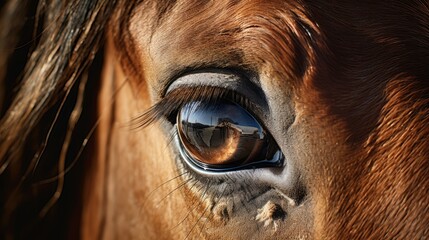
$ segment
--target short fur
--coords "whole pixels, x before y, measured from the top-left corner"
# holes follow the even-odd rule
[[[269,239],[301,237],[313,239],[424,239],[429,237],[429,70],[429,3],[425,0],[395,1],[306,1],[254,0],[232,1],[72,1],[63,4],[52,1],[33,2],[10,0],[0,5],[5,13],[1,15],[0,50],[5,52],[0,60],[0,82],[4,93],[1,97],[0,158],[0,202],[2,206],[1,237],[10,239],[30,237],[55,238],[62,232],[71,238],[161,238],[232,238],[249,236]],[[146,108],[155,105],[141,120],[145,126],[173,112],[176,103],[165,95],[165,86],[174,79],[193,71],[217,68],[251,73],[259,79],[270,107],[266,125],[299,174],[300,188],[304,193],[297,208],[286,206],[276,192],[258,192],[266,182],[243,183],[246,189],[230,187],[242,193],[216,195],[210,191],[218,185],[205,185],[185,177],[175,177],[181,168],[174,164],[175,154],[160,121],[139,132],[122,131],[117,122],[128,123]],[[54,176],[64,177],[58,160],[65,145],[70,148],[66,163],[72,163],[83,146],[89,150],[65,179],[67,183],[62,193],[73,200],[60,199],[47,216],[37,217],[57,188],[56,182],[34,188],[34,182]],[[259,225],[251,223],[251,214],[271,200],[287,216],[275,222],[280,225],[272,235],[258,229]],[[74,105],[79,97],[78,82],[89,79],[81,121],[89,124],[77,124],[70,144],[65,140],[71,113],[80,107]],[[157,189],[165,193],[178,193],[161,209],[157,209],[149,189]],[[206,213],[207,209],[227,209],[227,221],[217,222]],[[17,28],[32,29],[34,24],[36,35],[32,36],[9,27],[12,19]],[[245,197],[251,195],[247,203],[237,204],[232,196]],[[184,95],[204,95],[207,91],[184,91]],[[169,182],[178,181],[179,192]],[[91,129],[94,125],[98,128],[93,139]],[[181,209],[189,210],[184,217],[179,214]],[[198,224],[203,216],[208,218],[205,224]],[[177,231],[177,222],[185,230]]]

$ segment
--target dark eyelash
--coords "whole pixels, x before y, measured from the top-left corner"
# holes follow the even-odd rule
[[[247,99],[247,98],[233,90],[218,87],[208,86],[196,86],[198,87],[177,88],[168,93],[165,97],[139,116],[132,120],[131,124],[133,129],[144,128],[165,117],[166,118],[173,122],[175,119],[174,113],[177,113],[184,104],[194,101],[202,101],[215,104],[219,99],[226,99],[234,102],[246,109],[253,109],[256,105]]]

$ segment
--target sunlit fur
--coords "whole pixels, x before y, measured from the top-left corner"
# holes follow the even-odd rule
[[[79,213],[72,227],[84,239],[250,239],[424,239],[429,237],[429,67],[429,3],[423,0],[401,1],[284,1],[277,0],[209,1],[144,1],[128,5],[121,3],[106,16],[109,20],[104,29],[105,33],[98,43],[104,43],[102,72],[97,89],[86,88],[97,97],[96,116],[86,116],[97,129],[85,157],[81,159],[85,164],[78,176],[81,180],[79,204],[66,202],[68,207],[75,206]],[[255,176],[250,182],[236,181],[215,193],[211,188],[219,187],[218,183],[190,174],[180,162],[173,146],[174,133],[165,116],[174,113],[175,107],[189,99],[204,98],[210,91],[183,91],[182,95],[166,96],[165,89],[171,81],[189,72],[209,69],[225,69],[250,72],[258,77],[269,106],[269,112],[263,121],[298,174],[298,182],[306,192],[297,206],[291,206],[279,192],[262,191],[259,186],[271,185]],[[19,134],[37,127],[29,118],[30,128],[18,124],[12,132],[1,126],[1,139],[15,139]],[[12,124],[13,115],[24,116],[31,111],[16,108],[6,111],[1,122]],[[18,159],[8,156],[12,140],[0,143],[1,163]],[[266,218],[264,209],[279,209],[281,216],[265,225],[258,220]],[[24,139],[15,148],[21,151],[43,137]],[[69,77],[59,78],[56,89],[67,86]],[[42,86],[45,80],[34,75],[32,79]],[[29,88],[21,87],[18,96],[23,96]],[[85,69],[86,64],[77,64],[76,72]],[[60,215],[57,224],[61,225],[67,216]],[[43,110],[49,109],[52,104],[40,104]],[[1,181],[6,182],[13,178],[3,177]]]

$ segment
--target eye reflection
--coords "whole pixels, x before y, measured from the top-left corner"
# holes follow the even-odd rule
[[[264,165],[281,165],[282,155],[272,138],[265,131],[255,118],[247,111],[237,104],[226,100],[222,100],[210,104],[199,101],[192,102],[184,105],[179,112],[177,124],[179,138],[184,151],[182,152],[187,160],[201,168],[208,170],[232,170],[259,163],[264,163]]]

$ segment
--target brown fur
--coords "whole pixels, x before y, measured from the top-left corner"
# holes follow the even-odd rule
[[[429,67],[429,3],[423,0],[405,1],[285,1],[277,0],[189,1],[145,1],[119,5],[110,15],[105,37],[103,72],[100,79],[97,111],[100,118],[92,149],[86,156],[83,185],[80,221],[75,222],[83,239],[107,238],[114,239],[252,239],[424,239],[429,237]],[[293,206],[277,191],[262,190],[264,185],[257,177],[247,182],[245,177],[225,188],[220,196],[211,190],[221,188],[216,182],[196,180],[175,163],[176,153],[170,142],[168,127],[164,120],[154,123],[146,117],[160,118],[156,107],[144,116],[145,125],[153,123],[142,130],[132,131],[125,127],[145,110],[165,99],[165,88],[174,79],[189,72],[215,68],[250,72],[258,77],[270,109],[261,118],[286,156],[289,163],[299,174],[298,184],[305,193],[302,201]],[[257,215],[267,202],[281,210],[275,221]],[[11,152],[12,140],[1,143],[0,156],[23,151],[23,144],[18,144]],[[2,139],[15,139],[23,125],[18,123],[10,133],[2,127]],[[11,125],[13,108],[2,120],[6,127]],[[276,226],[267,232],[263,226],[267,219]],[[17,99],[26,93],[28,79],[19,92]],[[70,78],[66,74],[57,87],[65,86]],[[189,90],[182,93],[188,97],[196,93]],[[32,112],[24,109],[21,116],[27,116]],[[38,82],[41,90],[37,94],[43,94],[43,82]],[[71,63],[79,61],[72,57]]]

